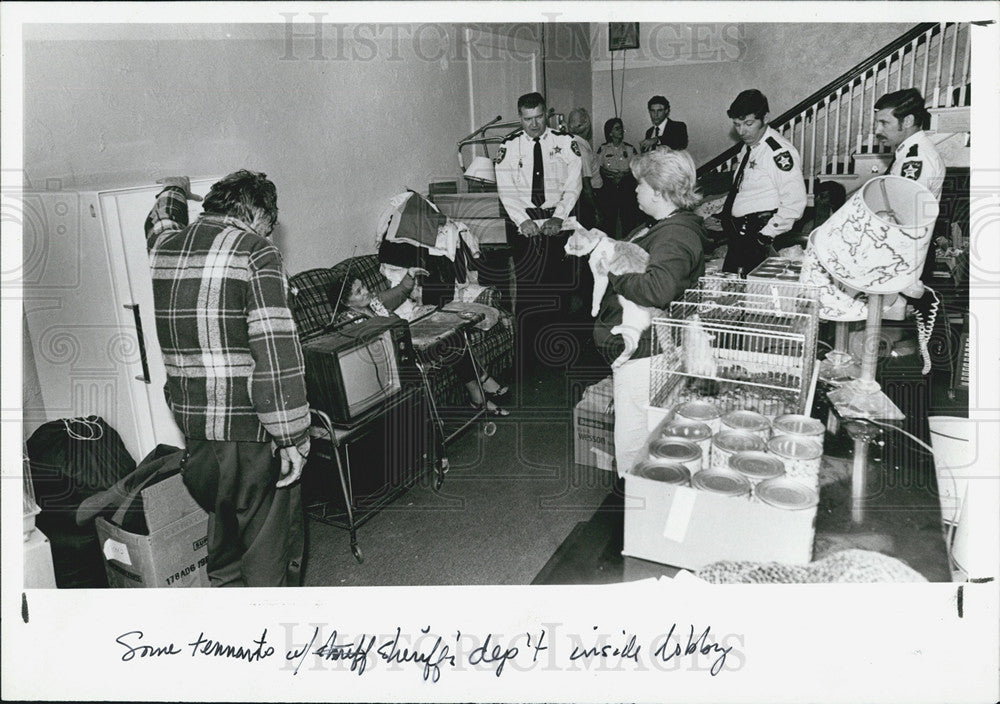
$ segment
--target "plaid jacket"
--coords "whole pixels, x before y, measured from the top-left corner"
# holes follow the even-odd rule
[[[189,226],[186,197],[181,189],[170,186],[160,193],[145,223],[147,246],[150,256],[157,332],[167,372],[166,396],[175,418],[186,437],[209,440],[274,442],[279,446],[297,445],[307,452],[309,416],[304,377],[304,362],[288,300],[288,284],[277,248],[236,218],[204,214]]]

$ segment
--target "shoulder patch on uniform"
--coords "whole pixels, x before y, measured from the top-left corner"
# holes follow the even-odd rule
[[[582,156],[580,148],[576,140],[572,140],[570,143],[573,153],[578,157]]]
[[[901,175],[909,179],[918,180],[922,171],[922,161],[918,160],[905,161],[901,168]]]
[[[907,158],[914,157],[918,156],[918,144],[913,144],[908,151],[906,155]]]
[[[793,159],[789,151],[783,151],[773,157],[775,163],[779,169],[786,172],[791,170],[793,165]]]
[[[773,136],[769,136],[766,140],[767,145],[774,151],[778,151],[784,148],[782,146]]]
[[[494,159],[494,164],[500,164],[503,160],[506,154],[506,147],[502,146],[501,145]]]

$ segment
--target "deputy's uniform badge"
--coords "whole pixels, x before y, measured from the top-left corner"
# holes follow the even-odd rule
[[[791,171],[793,164],[793,160],[789,152],[786,151],[774,156],[774,161],[778,168],[783,171]]]
[[[581,156],[581,152],[578,145],[575,140],[570,142],[572,151],[575,155],[579,157]],[[558,151],[558,146],[557,149]]]
[[[550,155],[550,156],[554,156],[556,154],[561,153],[561,147],[557,145],[553,148],[553,149]]]
[[[922,170],[922,161],[905,161],[901,168],[901,174],[905,177],[914,180],[918,180]]]
[[[506,154],[506,148],[501,146],[498,151],[494,159],[494,164],[500,164],[503,160]]]

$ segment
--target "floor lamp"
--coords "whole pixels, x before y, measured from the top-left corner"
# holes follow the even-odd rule
[[[875,379],[881,333],[882,311],[887,297],[917,288],[938,213],[938,201],[929,190],[915,181],[897,176],[883,176],[872,179],[854,193],[847,203],[811,234],[809,248],[822,268],[841,286],[867,295],[865,335],[859,377],[845,383],[827,395],[842,418],[902,420],[906,416],[883,392]],[[856,522],[863,517],[862,502],[866,480],[868,437],[855,437],[855,456],[852,486]]]

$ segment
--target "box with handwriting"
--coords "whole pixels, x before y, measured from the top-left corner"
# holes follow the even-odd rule
[[[99,516],[95,521],[98,539],[104,558],[109,586],[117,588],[142,587],[209,587],[207,572],[208,514],[199,507],[187,490],[179,473],[141,490],[143,510],[150,534],[133,533]]]

